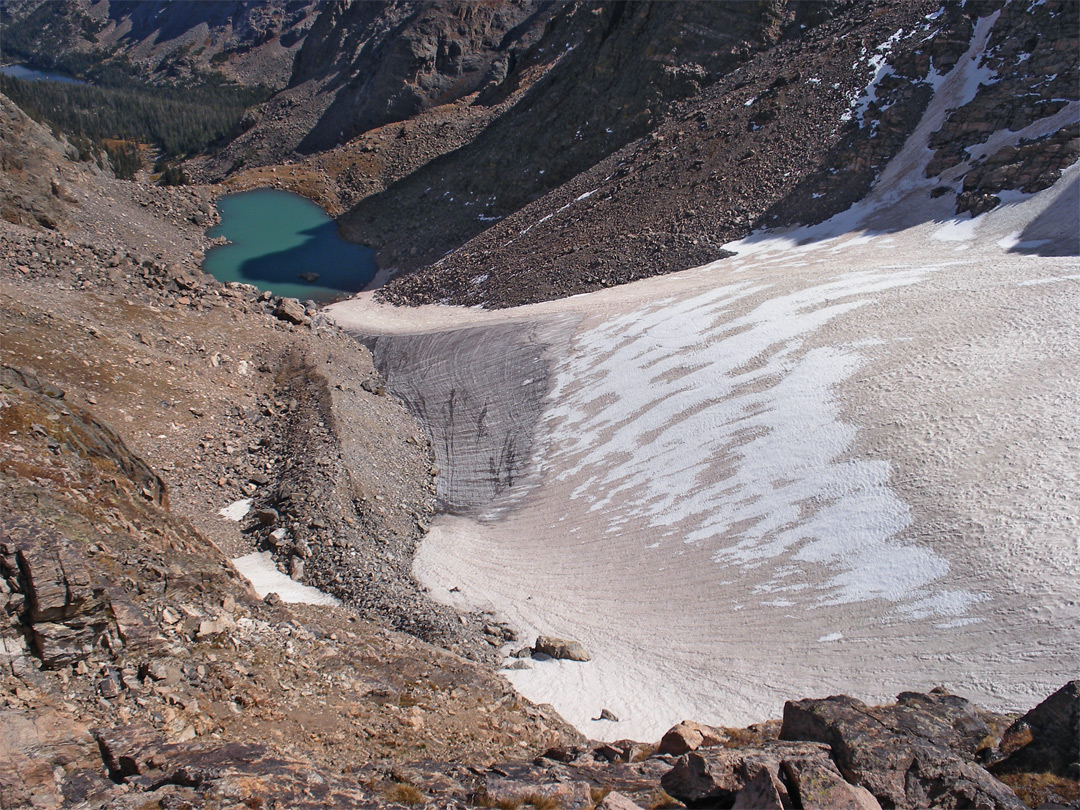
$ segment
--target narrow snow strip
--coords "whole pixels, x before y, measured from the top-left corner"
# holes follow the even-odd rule
[[[1038,286],[1053,283],[1067,281],[1080,280],[1080,274],[1070,274],[1065,276],[1041,278],[1019,282],[1017,286]]]
[[[231,560],[234,566],[240,574],[247,578],[261,599],[270,593],[276,593],[284,602],[294,604],[329,605],[341,605],[339,600],[315,588],[298,583],[279,571],[275,566],[272,555],[268,552],[256,552]]]

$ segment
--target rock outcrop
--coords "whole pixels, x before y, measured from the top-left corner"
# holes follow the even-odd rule
[[[959,697],[933,692],[927,695],[903,693],[894,706],[870,707],[846,695],[786,703],[780,739],[791,741],[815,741],[829,745],[837,766],[849,781],[870,791],[884,807],[917,808],[959,804],[1019,810],[1025,806],[1011,790],[973,762],[976,749],[990,731],[971,704]]]
[[[1080,704],[1080,681],[1071,681],[1011,725],[1004,734],[998,750],[990,756],[994,760],[988,769],[997,776],[1024,772],[1049,773],[1075,781],[1080,779]]]
[[[867,789],[846,782],[831,758],[828,746],[809,743],[778,742],[763,746],[739,749],[707,748],[683,755],[661,781],[664,791],[691,807],[706,805],[739,808],[784,808],[794,806],[828,808],[858,808],[862,810],[878,810],[878,803]]]
[[[743,37],[752,44],[736,61],[709,69],[674,115],[663,116],[586,159],[579,158],[599,124],[618,136],[620,117],[589,107],[587,128],[521,127],[497,144],[493,137],[524,114],[510,109],[476,142],[366,200],[343,218],[344,231],[381,248],[379,262],[402,273],[378,293],[394,303],[452,302],[466,305],[511,306],[595,290],[724,258],[722,245],[755,229],[824,221],[863,198],[906,144],[950,70],[977,68],[974,98],[948,112],[929,140],[935,153],[925,170],[927,211],[933,195],[952,194],[954,211],[981,213],[1000,203],[999,190],[1034,190],[1054,182],[1076,158],[1076,3],[1022,4],[940,3],[818,5],[819,16],[804,6],[775,8],[782,35],[773,44],[763,30]],[[498,182],[512,173],[489,170],[505,142],[522,152],[510,194]],[[390,217],[403,208],[423,211],[425,233],[405,236]],[[555,69],[528,91],[534,110],[547,92],[570,104],[557,90]],[[572,159],[575,172],[562,177],[559,161]],[[481,164],[488,180],[480,184],[470,174]],[[584,45],[572,53],[578,59],[589,53]],[[621,98],[619,88],[610,88],[611,101]],[[603,48],[620,47],[612,37]]]

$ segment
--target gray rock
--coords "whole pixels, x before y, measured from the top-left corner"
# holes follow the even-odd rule
[[[958,754],[969,747],[964,722],[960,722],[960,731],[946,718],[934,718],[921,701],[913,701],[908,693],[905,701],[894,706],[870,707],[851,697],[844,696],[788,702],[785,706],[780,739],[816,741],[831,746],[839,769],[851,781],[866,788],[885,806],[899,809],[945,806],[967,806],[1021,810],[1025,806],[1011,790],[984,770]]]
[[[869,791],[862,787],[848,783],[832,763],[810,759],[789,759],[783,761],[781,767],[787,783],[794,787],[804,810],[880,810],[880,804]]]
[[[718,747],[702,749],[685,754],[678,759],[675,765],[661,780],[661,785],[668,794],[688,805],[708,803],[731,807],[741,791],[753,780],[759,779],[751,794],[768,797],[772,794],[759,782],[763,770],[784,807],[794,805],[780,776],[783,763],[791,761],[811,761],[825,768],[831,767],[828,747],[821,744],[777,741],[756,747],[739,749]]]

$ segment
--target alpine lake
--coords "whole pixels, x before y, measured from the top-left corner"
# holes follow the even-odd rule
[[[221,222],[207,232],[210,237],[224,237],[229,243],[212,248],[206,255],[203,268],[221,282],[243,282],[278,295],[323,303],[338,300],[360,291],[374,278],[377,269],[373,249],[345,241],[340,237],[336,224],[319,205],[299,195],[272,189],[259,189],[222,196],[216,203],[221,215]]]

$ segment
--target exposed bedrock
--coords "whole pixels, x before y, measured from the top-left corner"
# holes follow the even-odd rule
[[[437,496],[443,510],[462,514],[488,508],[498,500],[505,505],[528,476],[535,429],[549,385],[549,353],[564,342],[577,318],[562,317],[422,334],[362,338],[371,349],[379,372],[386,378],[388,389],[403,401],[429,432],[438,469]]]

